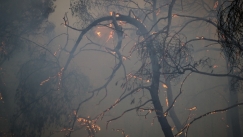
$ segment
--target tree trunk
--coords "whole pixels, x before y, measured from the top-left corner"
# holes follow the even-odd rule
[[[227,112],[227,120],[229,124],[230,130],[228,134],[229,137],[231,136],[236,137],[242,137],[241,129],[240,126],[239,109],[238,107],[232,109],[228,111]],[[230,106],[237,103],[238,101],[238,96],[237,91],[228,91],[230,92],[229,95],[229,101],[228,105]]]
[[[165,137],[172,137],[174,136],[172,132],[171,127],[168,122],[166,118],[163,113],[163,109],[159,98],[158,93],[160,78],[160,67],[158,63],[158,59],[157,59],[156,55],[152,46],[154,44],[152,44],[148,46],[150,49],[151,50],[150,57],[152,65],[152,81],[151,86],[150,93],[154,107],[157,117],[163,132],[164,132]]]
[[[169,113],[172,119],[173,123],[174,123],[177,130],[177,132],[181,132],[179,131],[183,128],[181,123],[175,112],[174,107],[173,106],[169,111]],[[165,82],[168,88],[167,87],[167,92],[168,106],[172,105],[173,100],[172,87],[171,89],[170,79],[167,79],[169,80],[165,80],[167,81]],[[185,135],[183,134],[181,134],[180,137],[185,137]]]
[[[227,115],[227,121],[229,124],[230,129],[228,133],[228,136],[232,136],[233,134],[233,137],[242,137],[240,125],[239,110],[239,108],[237,107],[235,108],[234,108],[228,111],[227,112],[226,117]],[[234,105],[234,104],[238,103],[238,95],[237,91],[231,91],[230,85],[231,83],[232,78],[228,78],[229,90],[229,101],[228,106]],[[226,59],[226,64],[229,64],[227,60]],[[228,73],[230,69],[228,65]]]

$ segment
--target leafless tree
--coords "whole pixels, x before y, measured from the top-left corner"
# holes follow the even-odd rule
[[[242,26],[239,18],[241,14],[232,17],[235,21],[230,23],[231,17],[225,14],[233,15],[230,11],[240,13],[239,5],[242,6],[242,2],[238,1],[233,2],[226,8],[217,1],[210,2],[185,0],[186,1],[166,0],[162,1],[152,0],[135,1],[131,0],[70,0],[70,6],[71,14],[79,19],[77,23],[71,24],[67,12],[63,18],[63,25],[67,30],[65,33],[58,35],[43,45],[24,38],[29,44],[37,46],[32,52],[32,58],[22,65],[19,72],[19,83],[16,95],[17,110],[14,116],[11,128],[11,133],[15,133],[16,136],[42,136],[43,132],[47,132],[46,128],[51,129],[50,136],[55,133],[64,132],[66,137],[70,137],[72,133],[80,129],[85,129],[90,137],[94,137],[101,128],[97,122],[101,120],[120,104],[125,104],[130,99],[130,107],[125,110],[119,115],[114,116],[106,121],[106,129],[111,128],[111,122],[115,121],[121,118],[129,112],[135,111],[138,116],[146,118],[152,115],[152,121],[157,120],[165,137],[186,136],[192,124],[196,121],[207,116],[232,109],[243,104],[242,102],[237,102],[229,106],[206,112],[192,119],[189,113],[186,119],[180,119],[180,115],[175,112],[175,106],[183,93],[184,85],[192,74],[199,74],[200,76],[221,77],[227,77],[236,80],[239,84],[243,80],[241,66],[240,68],[241,60],[235,65],[236,58],[240,57],[240,40],[241,28],[237,29],[237,34],[232,32],[231,28],[232,24]],[[103,53],[110,56],[112,60],[109,64],[109,76],[105,79],[101,85],[91,88],[88,78],[78,69],[72,69],[76,58],[86,52],[90,53],[92,52]],[[113,84],[119,86],[121,91],[117,97],[117,100],[102,111],[96,112],[95,116],[85,116],[84,112],[81,110],[83,106],[97,96],[103,96],[97,101],[97,106],[106,101],[108,94],[112,91],[108,86]],[[223,50],[223,57],[229,57],[230,66],[225,73],[219,73],[215,71],[216,65],[214,66],[212,57],[194,57],[198,52],[210,49],[220,52],[219,48],[215,49],[211,46],[216,44],[221,46]],[[192,36],[186,31],[193,31],[194,28],[200,31],[210,26],[215,30],[214,35],[218,29],[219,39],[214,39],[209,36]],[[64,36],[67,40],[55,51],[50,46],[52,42]],[[78,37],[73,46],[70,44],[69,29],[80,32]],[[112,127],[113,131],[121,132],[124,137],[128,136],[124,129]],[[206,42],[200,49],[195,42],[201,43]],[[128,62],[136,64],[135,71]],[[162,90],[166,90],[165,96],[161,98]],[[188,109],[190,112],[196,110],[196,106]],[[198,16],[194,11],[204,12]],[[227,39],[224,36],[235,36]],[[179,86],[177,90],[174,85]],[[233,43],[233,47],[228,45]],[[63,63],[63,58],[66,59]]]
[[[182,33],[182,30],[188,27],[193,22],[204,22],[209,24],[216,28],[217,24],[212,19],[208,19],[208,17],[215,19],[217,5],[216,1],[211,9],[215,11],[210,11],[207,17],[201,17],[177,14],[173,14],[179,6],[183,10],[193,5],[193,3],[188,2],[189,6],[184,8],[182,0],[178,7],[175,0],[168,2],[161,3],[157,7],[157,0],[152,1],[143,1],[148,8],[142,8],[134,1],[126,1],[120,2],[114,1],[107,5],[106,1],[96,2],[98,1],[81,1],[76,5],[71,5],[73,13],[89,22],[82,22],[82,29],[78,29],[69,25],[66,15],[64,18],[65,25],[69,28],[82,32],[81,33],[71,51],[64,68],[64,72],[68,68],[69,64],[73,58],[78,54],[89,49],[88,45],[94,45],[98,47],[98,51],[110,54],[115,57],[115,64],[112,71],[105,84],[91,91],[91,95],[87,100],[93,97],[95,93],[105,90],[107,95],[107,87],[111,82],[119,69],[123,69],[124,75],[121,86],[124,91],[114,104],[113,104],[96,117],[93,119],[96,120],[102,119],[106,113],[110,111],[113,107],[120,103],[129,96],[137,92],[144,92],[148,91],[151,97],[136,107],[127,110],[119,116],[107,121],[107,127],[110,122],[119,118],[129,111],[136,110],[143,110],[151,112],[155,112],[157,118],[166,137],[174,136],[172,132],[171,127],[167,120],[168,111],[169,112],[176,127],[178,133],[175,135],[183,135],[182,132],[189,129],[189,127],[194,121],[210,114],[227,110],[242,104],[243,103],[236,104],[230,107],[209,112],[197,118],[183,126],[177,117],[173,109],[173,105],[182,92],[182,87],[184,82],[191,73],[196,73],[204,75],[219,77],[231,77],[242,81],[242,76],[231,73],[221,74],[210,72],[199,71],[199,67],[204,67],[213,68],[209,58],[202,59],[195,61],[191,55],[192,47],[190,43],[194,41],[208,41],[218,43],[219,41],[202,36],[198,36],[194,39],[187,40],[186,35]],[[113,48],[97,43],[92,39],[88,37],[89,43],[83,46],[78,49],[80,42],[87,33],[98,26],[102,26],[111,29],[111,32],[116,33],[117,44],[115,44]],[[110,6],[119,7],[117,12],[112,11],[110,16],[105,16],[95,19],[88,11],[95,2],[97,7],[106,3],[105,7],[109,10]],[[138,37],[136,43],[129,52],[130,56],[123,55],[122,44],[125,40],[124,37],[129,36],[128,30],[133,30],[134,26]],[[134,72],[127,73],[127,69],[124,63],[123,59],[128,59],[133,54],[138,54],[138,61],[142,63],[138,70]],[[183,74],[186,74],[182,83],[179,94],[173,98],[170,82],[173,79],[183,77]],[[158,92],[162,85],[169,90],[167,92],[168,109],[164,110],[159,99]],[[176,26],[172,24],[174,17],[188,18],[191,20],[185,20],[179,28],[178,30],[175,30]],[[153,102],[153,108],[149,109],[145,107],[148,102]],[[161,11],[167,10],[168,11],[160,16],[155,16]],[[86,12],[79,11],[79,7],[86,4],[82,10],[86,9]],[[133,3],[136,8],[125,6]],[[77,117],[74,117],[73,124],[75,124]],[[101,32],[96,32],[99,37]],[[167,23],[160,23],[165,20]],[[144,84],[144,80],[149,83]],[[79,106],[76,111],[79,112]],[[81,106],[84,102],[80,102]],[[142,15],[138,13],[145,13]],[[134,99],[130,102],[133,103]],[[71,132],[67,135],[70,136]],[[204,1],[202,4],[206,4]],[[146,24],[152,24],[150,26]]]

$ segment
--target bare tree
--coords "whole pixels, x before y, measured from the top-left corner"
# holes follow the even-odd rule
[[[95,1],[82,1],[76,5],[71,5],[73,10],[80,18],[85,17],[91,17],[87,20],[91,23],[86,26],[87,22],[81,25],[83,29],[78,29],[71,26],[69,24],[66,16],[64,17],[65,25],[69,28],[80,31],[82,31],[71,51],[64,68],[64,72],[68,68],[69,64],[74,56],[87,50],[90,50],[87,45],[94,45],[98,47],[99,51],[110,54],[115,57],[115,64],[112,71],[105,84],[91,91],[91,95],[88,99],[92,98],[96,92],[103,90],[107,93],[107,87],[111,82],[119,69],[123,69],[124,73],[123,82],[121,86],[124,91],[114,104],[109,107],[100,114],[94,120],[102,119],[107,112],[130,95],[132,95],[136,92],[146,92],[146,89],[150,94],[151,98],[136,107],[126,110],[122,115],[107,121],[107,127],[110,122],[119,118],[126,113],[133,110],[146,110],[150,112],[154,111],[162,129],[166,137],[173,136],[172,129],[167,120],[168,111],[169,112],[175,124],[179,135],[186,129],[188,130],[190,125],[196,120],[208,115],[211,114],[229,109],[242,104],[242,103],[237,104],[225,109],[209,112],[195,119],[190,124],[190,122],[183,127],[181,123],[178,119],[173,109],[173,105],[182,92],[182,87],[189,74],[194,73],[211,76],[220,77],[231,77],[242,81],[242,76],[229,73],[223,74],[217,74],[210,72],[204,72],[199,70],[200,67],[204,67],[213,68],[210,62],[211,58],[202,59],[195,61],[191,55],[192,48],[190,42],[206,40],[204,41],[218,42],[218,40],[207,38],[203,36],[199,36],[194,39],[187,40],[187,37],[181,31],[190,25],[191,22],[206,22],[217,28],[216,23],[206,17],[199,17],[187,15],[173,14],[178,7],[174,7],[176,3],[172,0],[171,2],[160,3],[160,6],[156,6],[156,1],[144,1],[145,5],[150,5],[146,7],[148,9],[139,7],[139,4],[133,1],[116,2],[106,5],[106,7],[112,6],[119,7],[118,9],[123,9],[119,12],[111,12],[111,16],[106,16],[96,19],[89,14],[88,16],[89,11],[83,12],[77,12],[80,6],[85,5],[85,2],[90,3],[86,5],[97,3],[103,6],[102,4],[107,4],[105,0],[104,3]],[[112,32],[117,34],[116,38],[118,43],[114,45],[114,48],[109,48],[105,45],[98,44],[92,39],[88,37],[89,43],[84,45],[78,50],[79,43],[87,33],[97,26],[101,26],[109,28]],[[136,43],[130,50],[130,56],[122,55],[126,52],[121,52],[123,39],[128,35],[127,30],[132,30],[135,26],[135,32],[138,36]],[[138,70],[134,72],[128,73],[122,60],[133,55],[131,54],[138,54],[138,61],[142,63]],[[173,99],[170,81],[175,78],[182,77],[183,74],[187,74],[181,85],[179,94]],[[158,92],[161,84],[168,89],[168,96],[167,100],[169,105],[168,109],[164,110],[159,99]],[[173,17],[188,18],[192,20],[185,20],[182,26],[176,31],[171,28],[177,28],[172,23]],[[150,100],[154,104],[152,109],[143,108]],[[158,11],[168,9],[166,13],[161,15],[163,17],[156,16]],[[128,6],[122,6],[132,4],[137,8],[132,8]],[[216,9],[218,5],[215,3],[212,9]],[[182,1],[179,6],[184,9]],[[132,25],[134,27],[128,27],[124,24]],[[74,117],[74,125],[78,117]],[[144,13],[144,16],[139,16],[139,13]],[[211,13],[208,17],[215,17]],[[162,19],[166,21],[166,23],[161,23]],[[126,12],[126,8],[128,15],[121,14]],[[99,37],[101,32],[96,32]],[[149,22],[153,24],[149,27]],[[144,80],[149,83],[144,84]],[[79,112],[79,106],[76,111]],[[94,134],[90,134],[90,136],[94,136]],[[82,105],[83,101],[79,103]],[[70,136],[71,132],[67,135]]]
[[[240,84],[243,79],[242,74],[242,70],[239,66],[241,59],[236,66],[235,59],[240,48],[239,35],[242,29],[238,29],[236,36],[237,38],[225,40],[225,36],[232,36],[232,30],[224,30],[223,28],[232,28],[227,26],[230,19],[226,19],[225,13],[232,10],[232,6],[243,5],[238,1],[232,2],[229,7],[223,8],[218,1],[208,2],[203,0],[195,2],[188,0],[183,1],[169,0],[162,1],[152,0],[137,1],[103,0],[70,0],[70,6],[71,14],[80,20],[72,25],[66,12],[63,18],[64,22],[62,25],[68,28],[65,33],[58,35],[44,45],[38,44],[31,40],[25,39],[29,44],[37,47],[32,52],[32,58],[22,65],[19,72],[19,83],[16,95],[17,111],[13,118],[12,124],[10,132],[16,136],[40,136],[51,130],[50,136],[56,133],[64,132],[65,136],[70,137],[75,132],[81,129],[85,129],[89,137],[94,137],[97,133],[103,127],[99,125],[99,120],[106,119],[106,129],[109,129],[114,121],[119,120],[129,112],[135,111],[137,116],[146,118],[150,117],[153,124],[157,120],[162,131],[165,137],[182,136],[188,136],[188,132],[192,124],[196,121],[207,116],[227,111],[243,104],[242,102],[235,102],[229,106],[208,111],[208,110],[196,116],[191,115],[192,111],[197,110],[197,106],[189,108],[179,108],[186,112],[186,117],[181,118],[181,115],[174,106],[180,103],[180,99],[184,92],[185,84],[190,78],[192,74],[196,74],[204,76],[234,79]],[[78,69],[73,68],[77,64],[77,59],[86,52],[90,53],[97,52],[95,58],[100,58],[101,53],[107,55],[110,61],[107,67],[108,76],[96,86],[91,87],[87,77]],[[100,111],[96,112],[92,115],[84,112],[82,108],[87,102],[91,102],[95,97],[99,96],[99,100],[95,100],[98,106],[107,100],[107,96],[112,93],[112,89],[108,86],[115,84],[119,89],[119,94],[116,101]],[[226,71],[221,73],[215,70],[218,66],[214,65],[213,56],[202,56],[197,53],[211,49],[220,53],[219,48],[214,48],[212,45],[222,46],[223,52],[223,57],[228,57],[231,64]],[[190,34],[189,32],[194,30],[201,31],[209,28],[216,31],[211,32],[217,34],[216,29],[218,29],[219,35],[219,39],[214,39],[209,36]],[[120,114],[113,116],[108,120],[106,116],[120,104],[131,104]],[[78,37],[73,46],[71,45],[69,29],[80,32]],[[52,42],[65,35],[65,40],[64,44],[60,45],[57,51],[55,46],[51,47]],[[113,131],[121,132],[124,137],[128,136],[126,130],[120,128],[112,127]],[[237,26],[241,23],[236,13],[235,21]],[[232,50],[228,45],[236,42],[237,41]],[[240,11],[238,6],[234,12]],[[226,22],[220,24],[219,19]],[[199,15],[194,11],[203,12]],[[93,109],[87,104],[88,109]],[[131,64],[135,66],[131,69]],[[234,52],[226,52],[229,50]],[[165,89],[166,93],[162,93]]]
[[[226,1],[221,5],[219,10],[218,13],[218,21],[217,25],[218,31],[219,41],[222,46],[222,48],[224,52],[228,58],[229,62],[234,65],[237,64],[241,65],[242,63],[241,59],[242,55],[242,51],[243,39],[242,40],[243,32],[243,22],[242,24],[243,18],[243,11],[242,6],[243,8],[243,2],[240,0],[237,0],[233,1]]]

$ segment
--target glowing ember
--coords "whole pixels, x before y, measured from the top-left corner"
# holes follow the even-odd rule
[[[114,15],[117,17],[119,17],[119,14]]]
[[[214,64],[213,68],[217,68],[219,66],[215,65]]]
[[[175,126],[174,126],[171,128],[172,132],[175,128]]]
[[[106,42],[113,38],[113,36],[114,32],[112,31],[111,30],[108,38]]]
[[[216,9],[218,6],[218,1],[216,1],[214,5],[213,9]]]
[[[3,100],[2,94],[0,92],[0,100]]]
[[[88,118],[83,118],[79,117],[81,118],[77,118],[78,123],[79,121],[80,126],[86,126],[86,130],[92,131],[96,133],[96,132],[101,130],[101,128],[96,124],[94,120],[90,120],[88,116]]]
[[[197,36],[196,39],[201,39],[201,40],[205,38],[202,36]]]
[[[101,33],[102,32],[98,31],[95,33],[100,37],[101,37]]]
[[[45,80],[40,83],[41,86],[47,82],[52,78],[50,76],[49,78]]]
[[[168,88],[167,85],[163,84],[161,85],[165,88]]]
[[[196,110],[198,108],[195,106],[193,107],[186,110],[188,110],[193,111],[191,110]]]
[[[178,15],[177,14],[173,14],[172,17],[177,17]]]
[[[166,102],[167,108],[169,106],[168,99],[166,96]]]

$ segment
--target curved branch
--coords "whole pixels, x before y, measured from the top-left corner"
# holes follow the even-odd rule
[[[132,108],[129,109],[124,111],[121,115],[112,119],[108,120],[106,126],[106,130],[108,128],[108,124],[112,121],[116,120],[120,118],[126,113],[135,109],[139,109],[141,107],[145,105],[149,102],[153,100],[151,99],[149,100],[148,100],[142,104],[136,107]]]
[[[242,103],[238,103],[229,107],[222,109],[220,109],[208,112],[195,118],[183,128],[180,132],[175,135],[175,137],[183,133],[184,130],[186,130],[185,135],[186,133],[186,137],[187,136],[188,131],[191,124],[192,124],[196,121],[202,118],[203,117],[213,114],[220,112],[223,112],[236,107],[239,106],[243,105],[243,101]]]

